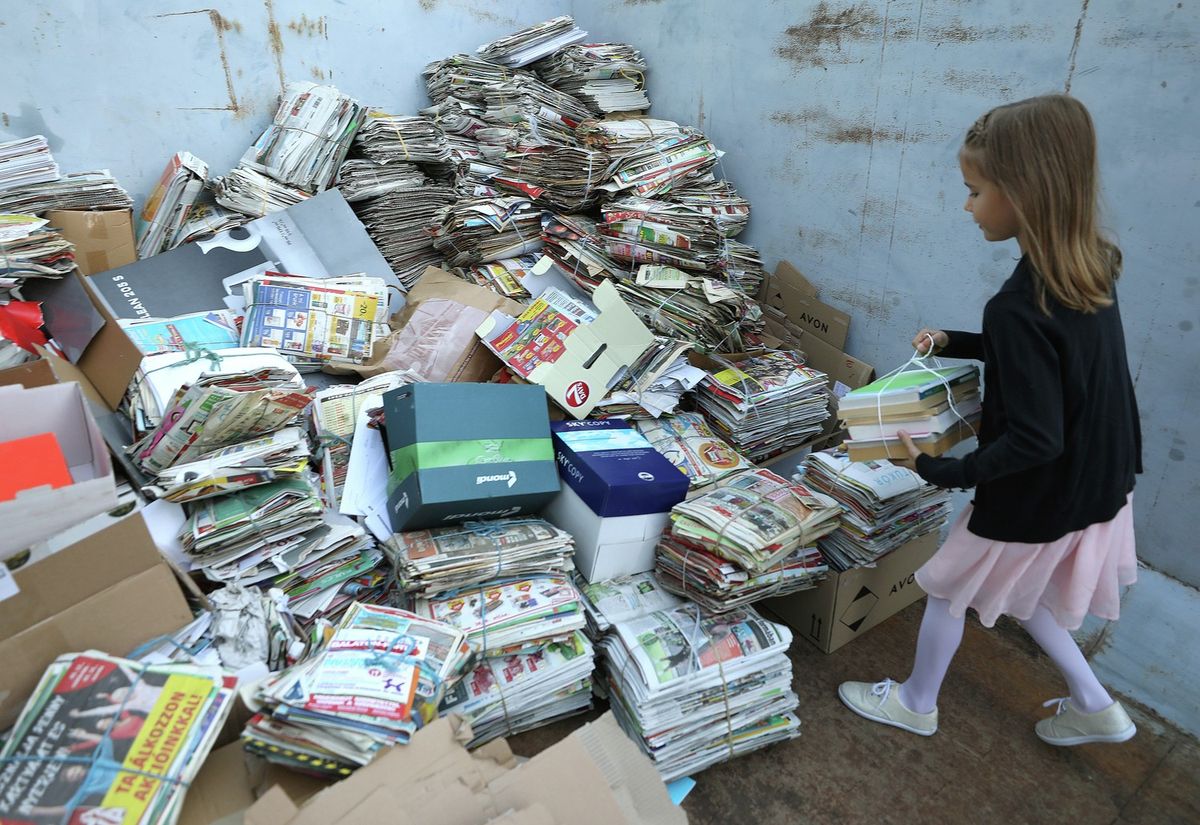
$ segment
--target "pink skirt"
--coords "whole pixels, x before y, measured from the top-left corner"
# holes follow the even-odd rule
[[[964,616],[968,607],[976,610],[983,625],[991,628],[1002,613],[1022,620],[1031,618],[1039,605],[1045,606],[1061,626],[1071,631],[1080,627],[1086,614],[1113,621],[1119,617],[1120,588],[1136,582],[1137,572],[1131,493],[1125,505],[1112,520],[1072,532],[1051,543],[1037,544],[995,541],[972,534],[967,526],[973,507],[969,504],[956,520],[943,546],[915,574],[917,581],[929,595],[949,601],[951,615]]]

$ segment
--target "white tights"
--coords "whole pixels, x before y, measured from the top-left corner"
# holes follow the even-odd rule
[[[929,596],[919,634],[912,674],[900,687],[899,699],[909,709],[918,713],[928,713],[936,708],[938,694],[950,663],[960,644],[963,635],[964,617],[954,617],[949,613],[950,601]],[[1072,706],[1086,713],[1095,712],[1110,706],[1113,700],[1098,680],[1070,633],[1059,624],[1045,607],[1039,605],[1033,617],[1020,623],[1061,671],[1069,687]]]

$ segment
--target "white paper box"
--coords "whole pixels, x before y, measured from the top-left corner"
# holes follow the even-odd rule
[[[652,570],[655,565],[655,549],[661,535],[669,521],[669,512],[630,516],[602,517],[593,512],[588,506],[568,485],[564,484],[561,493],[544,509],[543,516],[554,525],[572,534],[575,539],[575,564],[580,573],[590,582],[602,581],[616,577]]]

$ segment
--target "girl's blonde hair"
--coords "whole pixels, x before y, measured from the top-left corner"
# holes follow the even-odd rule
[[[1067,308],[1089,313],[1112,304],[1113,282],[1119,277],[1122,258],[1119,247],[1102,235],[1098,226],[1098,180],[1096,142],[1092,120],[1085,106],[1070,96],[1056,94],[1037,97],[997,107],[981,117],[968,131],[961,153],[965,163],[1000,189],[1013,205],[1019,224],[1019,237],[1035,271],[1039,306],[1048,314],[1047,292]]]

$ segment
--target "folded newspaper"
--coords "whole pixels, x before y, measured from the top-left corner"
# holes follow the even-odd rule
[[[587,37],[587,32],[579,29],[571,16],[559,16],[519,31],[478,47],[476,51],[482,59],[506,66],[521,67],[546,57],[561,48],[580,41]]]
[[[185,151],[175,153],[167,165],[141,211],[137,231],[137,250],[139,258],[146,258],[177,246],[184,240],[181,234],[192,208],[203,189],[208,175],[208,165],[190,153]]]
[[[694,412],[683,412],[650,420],[634,420],[634,426],[649,440],[652,445],[688,477],[690,490],[702,489],[735,473],[754,468],[753,464],[741,455],[711,429],[703,416]]]
[[[152,484],[142,488],[147,497],[175,502],[196,501],[302,475],[308,469],[309,448],[303,433],[298,427],[286,427],[273,433],[206,453],[191,461],[175,464],[159,473]]]

